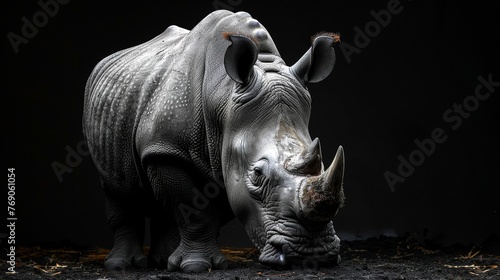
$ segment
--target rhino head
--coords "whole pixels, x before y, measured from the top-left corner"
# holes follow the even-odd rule
[[[344,152],[340,145],[333,161],[328,168],[324,168],[319,140],[310,138],[308,127],[311,110],[311,98],[306,84],[320,81],[328,76],[334,66],[335,54],[333,46],[339,39],[338,34],[324,34],[315,38],[310,49],[293,66],[288,67],[278,55],[260,52],[256,42],[249,38],[237,35],[227,36],[231,43],[226,52],[224,65],[228,75],[236,82],[227,108],[223,129],[222,157],[224,180],[230,205],[238,220],[244,224],[247,234],[260,252],[259,262],[273,266],[290,266],[308,263],[313,265],[334,264],[338,262],[339,240],[334,231],[332,220],[343,203]]]

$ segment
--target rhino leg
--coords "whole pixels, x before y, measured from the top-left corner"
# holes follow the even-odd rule
[[[168,262],[168,258],[175,250],[179,246],[180,239],[177,227],[175,221],[167,215],[162,215],[154,214],[156,215],[151,217],[150,227],[151,237],[151,245],[148,257],[148,264],[150,267],[167,268]]]
[[[144,231],[144,216],[137,209],[137,203],[130,199],[124,199],[123,197],[115,198],[110,192],[106,192],[108,188],[104,186],[106,197],[106,206],[108,222],[114,234],[114,244],[113,248],[106,258],[105,263],[105,267],[110,270],[124,270],[128,268],[137,267],[142,268],[147,267],[147,259],[143,251]]]
[[[178,246],[168,259],[168,271],[180,270],[183,272],[199,272],[208,271],[211,269],[227,269],[227,262],[216,243],[216,239],[219,223],[219,213],[217,207],[217,203],[204,196],[202,199],[195,201],[203,191],[204,182],[199,179],[203,177],[194,171],[194,169],[181,163],[164,166],[152,166],[148,168],[148,173],[157,200],[161,195],[161,190],[166,188],[165,205],[174,215],[179,232],[180,238],[180,242]]]

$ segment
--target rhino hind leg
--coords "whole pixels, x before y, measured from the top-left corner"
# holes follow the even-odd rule
[[[148,264],[150,267],[167,268],[169,256],[173,253],[178,246],[180,241],[178,230],[174,220],[166,215],[156,215],[151,218],[150,226],[151,238],[151,245],[148,257]]]
[[[136,201],[125,199],[122,197],[116,198],[108,192],[106,192],[106,206],[108,222],[114,234],[114,243],[113,248],[107,256],[105,260],[105,267],[109,270],[125,270],[131,268],[143,268],[147,267],[147,259],[143,251],[144,233],[144,215],[137,210]],[[108,189],[104,186],[105,191]]]
[[[171,160],[163,162],[170,162],[169,166],[148,166],[148,174],[156,199],[164,197],[161,193],[166,189],[166,192],[164,196],[165,206],[174,216],[177,225],[180,238],[180,242],[174,252],[169,256],[167,267],[169,271],[174,271],[179,270],[183,272],[205,272],[215,269],[227,269],[227,261],[217,245],[216,240],[219,224],[219,217],[217,197],[211,199],[206,196],[202,196],[204,183],[200,178],[204,178],[187,165],[177,162],[175,165]]]

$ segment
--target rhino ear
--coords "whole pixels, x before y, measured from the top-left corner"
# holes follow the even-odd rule
[[[325,35],[320,35],[314,38],[311,48],[289,69],[301,80],[305,83],[314,83],[319,82],[326,78],[329,75],[333,68],[335,63],[335,52],[333,47],[339,40],[340,36],[336,33],[328,33]]]
[[[224,63],[227,74],[231,77],[232,80],[241,84],[247,83],[251,75],[251,72],[256,61],[258,54],[257,47],[253,41],[247,37],[238,35],[230,35],[225,37],[233,43],[227,48],[225,55]]]

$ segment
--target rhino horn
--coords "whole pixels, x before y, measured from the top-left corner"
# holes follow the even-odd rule
[[[285,168],[289,171],[295,173],[305,174],[312,175],[317,175],[321,173],[322,167],[322,156],[320,143],[318,138],[315,138],[304,151],[297,156],[292,158],[285,163]]]
[[[343,185],[344,169],[344,152],[342,146],[340,146],[332,163],[327,170],[320,175],[306,179],[306,184],[299,193],[299,205],[300,215],[310,221],[317,222],[326,222],[332,220],[337,213],[338,209],[342,207],[344,199]]]

